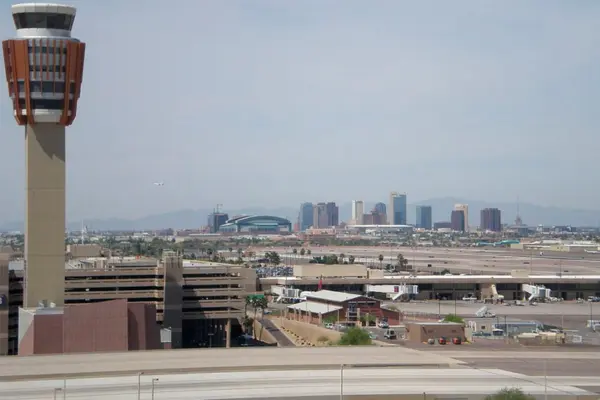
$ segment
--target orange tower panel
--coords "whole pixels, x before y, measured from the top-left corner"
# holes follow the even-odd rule
[[[81,92],[85,51],[85,44],[71,39],[51,38],[32,38],[7,40],[2,43],[6,77],[8,86],[8,92],[13,102],[13,108],[16,121],[19,125],[34,124],[38,122],[54,122],[66,126],[71,125],[76,117],[78,100]],[[37,120],[36,115],[40,114],[39,110],[54,111],[60,111],[59,121]]]

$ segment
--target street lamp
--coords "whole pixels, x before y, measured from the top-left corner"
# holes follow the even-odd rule
[[[141,398],[141,376],[144,375],[144,372],[139,372],[137,378],[138,378],[137,387],[138,394],[137,395],[138,400],[142,399]]]
[[[343,400],[344,398],[343,384],[344,380],[344,364],[341,364],[340,367],[340,400]]]
[[[55,388],[53,391],[53,396],[54,400],[57,400],[57,393],[63,390],[61,389],[63,388]]]
[[[153,378],[152,381],[151,395],[151,399],[154,400],[155,387],[155,383],[159,381],[159,379],[157,378]]]

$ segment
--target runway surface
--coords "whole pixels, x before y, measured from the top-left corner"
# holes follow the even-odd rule
[[[355,263],[360,263],[368,265],[379,266],[378,256],[382,255],[384,259],[383,263],[396,263],[398,254],[402,254],[406,260],[419,271],[440,271],[446,268],[454,272],[467,273],[491,273],[510,274],[512,270],[526,270],[535,275],[558,273],[588,275],[595,275],[600,273],[600,254],[555,252],[544,252],[541,256],[539,251],[528,251],[497,248],[419,248],[374,246],[368,247],[340,246],[336,247],[313,247],[311,256],[301,256],[297,254],[292,254],[292,248],[273,248],[265,251],[277,251],[287,264],[304,263],[316,255],[338,255],[343,253],[347,257],[351,255],[355,257]]]
[[[343,391],[344,395],[411,394],[454,395],[479,394],[483,395],[495,392],[506,387],[520,387],[527,393],[540,395],[547,391],[548,395],[589,395],[590,393],[576,386],[596,386],[599,378],[589,377],[555,376],[546,378],[542,376],[531,377],[495,369],[476,370],[472,369],[350,369],[343,370],[273,371],[226,373],[212,373],[177,375],[140,375],[140,399],[151,400],[154,386],[154,400],[197,399],[256,399],[310,396],[320,397],[338,395]],[[53,398],[74,400],[95,399],[128,400],[136,398],[138,391],[138,375],[115,378],[29,381],[25,382],[0,383],[0,398],[4,400],[45,400]]]

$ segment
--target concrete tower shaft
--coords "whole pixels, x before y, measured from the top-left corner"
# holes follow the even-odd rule
[[[17,33],[16,38],[1,42],[9,96],[13,103],[14,116],[18,124],[25,126],[26,176],[26,210],[25,245],[26,275],[23,307],[36,307],[41,302],[51,302],[61,306],[64,302],[65,240],[65,127],[71,125],[75,119],[83,75],[85,44],[70,36],[77,9],[68,5],[37,4],[20,4],[12,6],[13,19]]]

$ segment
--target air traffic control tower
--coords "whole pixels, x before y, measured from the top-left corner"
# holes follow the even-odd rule
[[[65,246],[65,127],[74,123],[83,75],[85,44],[70,36],[77,9],[70,6],[42,3],[12,5],[12,14],[16,30],[16,37],[2,42],[3,54],[9,95],[13,102],[14,116],[18,125],[25,126],[26,191],[25,262],[25,282],[23,308],[36,307],[41,303],[64,305]]]

